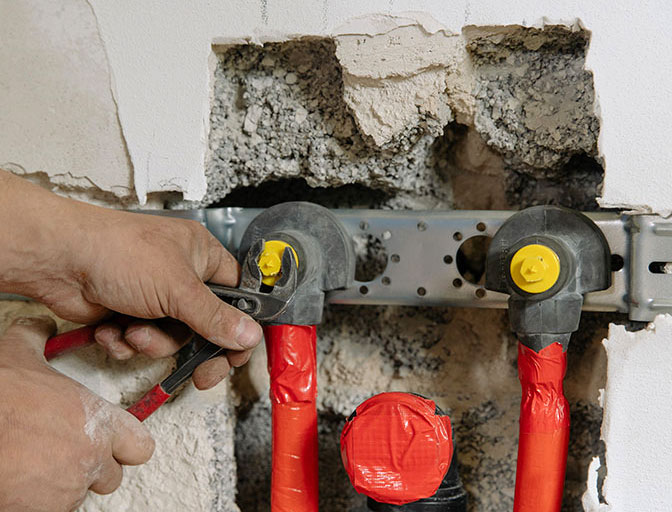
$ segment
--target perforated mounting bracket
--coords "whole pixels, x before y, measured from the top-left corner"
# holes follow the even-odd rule
[[[504,294],[485,290],[483,285],[469,282],[457,269],[457,253],[464,242],[475,236],[493,236],[506,219],[516,212],[510,211],[433,211],[339,209],[331,211],[351,236],[370,236],[379,239],[387,255],[387,265],[382,273],[369,282],[354,281],[348,288],[328,292],[325,302],[336,304],[363,305],[450,306],[455,307],[506,308],[508,296]],[[664,263],[672,262],[672,220],[653,215],[630,215],[618,213],[601,212],[585,214],[596,223],[607,239],[611,253],[620,264],[612,273],[612,284],[607,290],[587,293],[582,310],[628,313],[631,320],[652,321],[657,314],[672,313],[672,274],[663,273]],[[180,210],[144,211],[148,214],[164,215],[196,220],[209,229],[232,253],[236,254],[245,229],[263,209],[227,207],[195,210]]]
[[[369,282],[354,281],[348,288],[328,292],[326,301],[333,304],[364,305],[447,306],[456,307],[507,308],[508,295],[486,290],[483,285],[470,282],[461,274],[457,264],[458,252],[463,243],[475,236],[492,237],[514,211],[470,211],[466,210],[432,211],[346,209],[333,209],[332,212],[351,236],[371,236],[379,240],[387,255],[387,265],[382,273]],[[586,214],[604,233],[615,261],[620,261],[619,269],[612,272],[612,284],[607,290],[587,293],[582,310],[628,313],[632,307],[628,298],[632,287],[631,234],[630,229],[634,222],[657,222],[659,232],[665,226],[672,232],[672,221],[655,216],[630,216],[617,213],[600,212]],[[229,207],[186,211],[147,211],[152,214],[173,215],[200,221],[235,255],[246,227],[263,209]],[[636,288],[640,295],[656,294],[655,309],[637,310],[637,320],[652,320],[656,313],[672,312],[672,275],[649,276],[656,287],[647,281],[645,289]],[[668,236],[669,248],[660,258],[670,255],[665,261],[672,261],[672,238]],[[664,292],[669,277],[666,300]]]

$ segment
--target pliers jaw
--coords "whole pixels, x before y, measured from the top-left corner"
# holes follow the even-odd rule
[[[286,247],[283,252],[280,271],[281,277],[270,290],[265,291],[270,288],[262,283],[263,276],[258,264],[258,260],[264,248],[265,241],[259,238],[251,247],[242,265],[241,285],[237,288],[232,288],[211,284],[207,285],[219,298],[231,304],[260,322],[269,322],[280,316],[287,308],[296,293],[298,282],[298,271],[296,259],[292,250]]]

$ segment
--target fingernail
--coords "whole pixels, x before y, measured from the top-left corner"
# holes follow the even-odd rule
[[[109,346],[117,341],[117,330],[110,328],[104,328],[96,330],[95,335],[98,342],[106,346]]]
[[[136,351],[124,342],[118,341],[107,347],[110,354],[114,359],[121,360],[131,359],[130,358],[135,355]]]
[[[138,327],[136,328],[130,328],[126,331],[125,336],[126,341],[138,350],[141,351],[147,347],[150,343],[151,339],[148,327]]]
[[[260,325],[250,318],[244,315],[240,320],[236,330],[236,341],[243,347],[248,348],[252,348],[259,344],[263,336],[263,331]]]

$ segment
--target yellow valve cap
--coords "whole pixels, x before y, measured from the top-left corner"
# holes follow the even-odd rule
[[[511,261],[510,268],[511,277],[516,285],[525,292],[536,294],[549,290],[558,280],[560,273],[560,262],[559,258],[555,252],[547,246],[539,244],[530,244],[519,249],[514,255]]]
[[[292,251],[298,267],[298,256],[294,248],[285,242],[278,240],[271,240],[265,242],[264,248],[257,261],[260,270],[263,276],[262,283],[269,286],[274,286],[277,281],[281,276],[282,255],[283,255],[285,248],[289,247]]]

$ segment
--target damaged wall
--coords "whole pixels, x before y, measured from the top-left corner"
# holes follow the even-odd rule
[[[428,45],[430,77],[443,69],[441,81],[418,79],[426,67],[384,64],[379,77],[360,78],[373,90],[377,83],[387,84],[376,93],[400,102],[409,97],[407,80],[414,84],[413,104],[425,98],[429,108],[372,110],[373,102],[352,100],[359,94],[368,96],[350,74],[363,73],[386,54],[384,45],[417,41],[424,36],[422,27],[391,28],[389,33],[344,43],[358,48],[344,66],[342,40],[316,39],[221,48],[215,73],[208,170],[208,192],[203,204],[266,206],[286,200],[307,199],[332,207],[433,208],[520,208],[541,201],[594,210],[603,171],[596,162],[597,121],[592,113],[592,76],[584,70],[586,33],[566,31],[516,31],[494,43],[486,34],[474,35],[469,46],[457,46],[453,35]],[[430,397],[451,414],[456,430],[463,476],[474,511],[511,509],[514,483],[519,391],[515,368],[516,340],[508,331],[506,312],[386,307],[330,307],[318,331],[318,406],[320,437],[321,511],[365,511],[365,500],[354,492],[341,465],[337,443],[344,420],[360,402],[378,392],[396,390],[417,392]],[[599,437],[601,411],[596,399],[604,378],[604,356],[599,345],[609,319],[603,315],[587,315],[571,349],[567,391],[572,406],[573,426],[565,510],[580,510],[589,462],[602,453]],[[262,511],[269,509],[270,407],[264,350],[257,350],[247,368],[234,375],[234,387],[241,395],[236,432],[239,504],[241,510]],[[546,130],[525,127],[527,107],[538,109],[551,85],[562,101],[562,113],[546,120]],[[490,149],[485,140],[507,137],[520,140],[508,148]],[[470,92],[489,88],[505,91],[490,102]],[[450,102],[443,92],[447,86],[464,91],[461,101]],[[589,174],[575,160],[578,154],[591,165]],[[311,192],[297,177],[316,188]],[[499,122],[505,110],[508,124]],[[534,69],[530,75],[515,70]]]
[[[662,2],[626,12],[615,8],[545,2],[502,8],[491,3],[379,2],[347,4],[304,2],[289,9],[281,2],[190,3],[67,1],[59,12],[39,2],[20,5],[0,0],[1,59],[15,67],[0,69],[0,86],[15,95],[0,95],[0,163],[41,180],[61,192],[127,205],[131,176],[140,202],[151,192],[182,191],[185,201],[169,197],[171,208],[225,204],[265,206],[284,200],[305,199],[336,207],[508,209],[550,203],[594,210],[604,176],[603,203],[667,210],[669,149],[662,127],[672,105],[665,90],[669,41],[662,36],[669,13]],[[338,459],[337,438],[343,420],[362,399],[384,390],[415,390],[436,399],[452,415],[472,510],[509,510],[512,503],[519,389],[515,376],[515,341],[509,333],[505,313],[494,311],[330,307],[319,335],[322,511],[364,510],[364,500],[353,493]],[[259,349],[248,367],[207,395],[190,389],[148,422],[161,439],[152,463],[130,471],[119,494],[89,498],[82,511],[136,509],[244,511],[268,509],[269,407],[264,353]],[[609,321],[622,322],[623,317],[588,314],[570,348],[567,387],[573,422],[564,510],[580,510],[588,466],[593,457],[605,457],[598,433],[602,417],[597,398],[605,376],[605,355],[599,344]],[[58,367],[114,402],[130,402],[173,362],[113,363],[94,348],[59,361]],[[616,466],[605,489],[612,512],[634,510],[616,486],[629,487],[633,475],[625,466],[631,451],[608,451],[605,459]],[[606,406],[616,412],[604,424],[620,424],[631,396],[607,385]],[[601,478],[591,475],[586,511],[598,506]],[[34,304],[1,304],[2,317],[40,309]],[[630,356],[622,342],[609,356],[610,373]],[[652,27],[633,40],[625,36],[637,22]],[[544,14],[565,25],[535,29]],[[390,14],[413,7],[425,9],[426,14]],[[642,359],[655,348],[653,341],[643,348]],[[611,338],[632,340],[618,329]],[[387,13],[350,20],[369,11]],[[624,431],[611,443],[620,447]]]
[[[594,72],[601,120],[600,153],[610,169],[602,194],[604,205],[644,206],[656,211],[667,211],[670,188],[666,169],[672,157],[663,129],[672,111],[668,88],[672,67],[664,56],[672,52],[672,40],[665,35],[672,16],[668,3],[660,0],[632,7],[627,3],[605,6],[595,2],[543,2],[501,4],[490,0],[445,3],[434,0],[419,3],[406,0],[355,2],[294,2],[290,10],[282,0],[264,1],[253,6],[242,0],[213,4],[204,0],[187,4],[154,0],[110,2],[91,0],[115,77],[115,94],[131,159],[134,163],[136,192],[143,202],[147,191],[182,190],[186,199],[200,199],[206,188],[204,172],[210,98],[209,73],[213,62],[210,43],[260,42],[286,40],[298,35],[333,36],[354,34],[368,36],[388,32],[391,26],[421,23],[428,35],[442,30],[457,35],[467,26],[519,25],[529,27],[556,24],[585,27],[593,33],[586,67]],[[426,13],[400,16],[376,15],[348,23],[354,17],[374,13],[396,13],[410,10]],[[626,191],[622,184],[635,182],[639,186]]]

